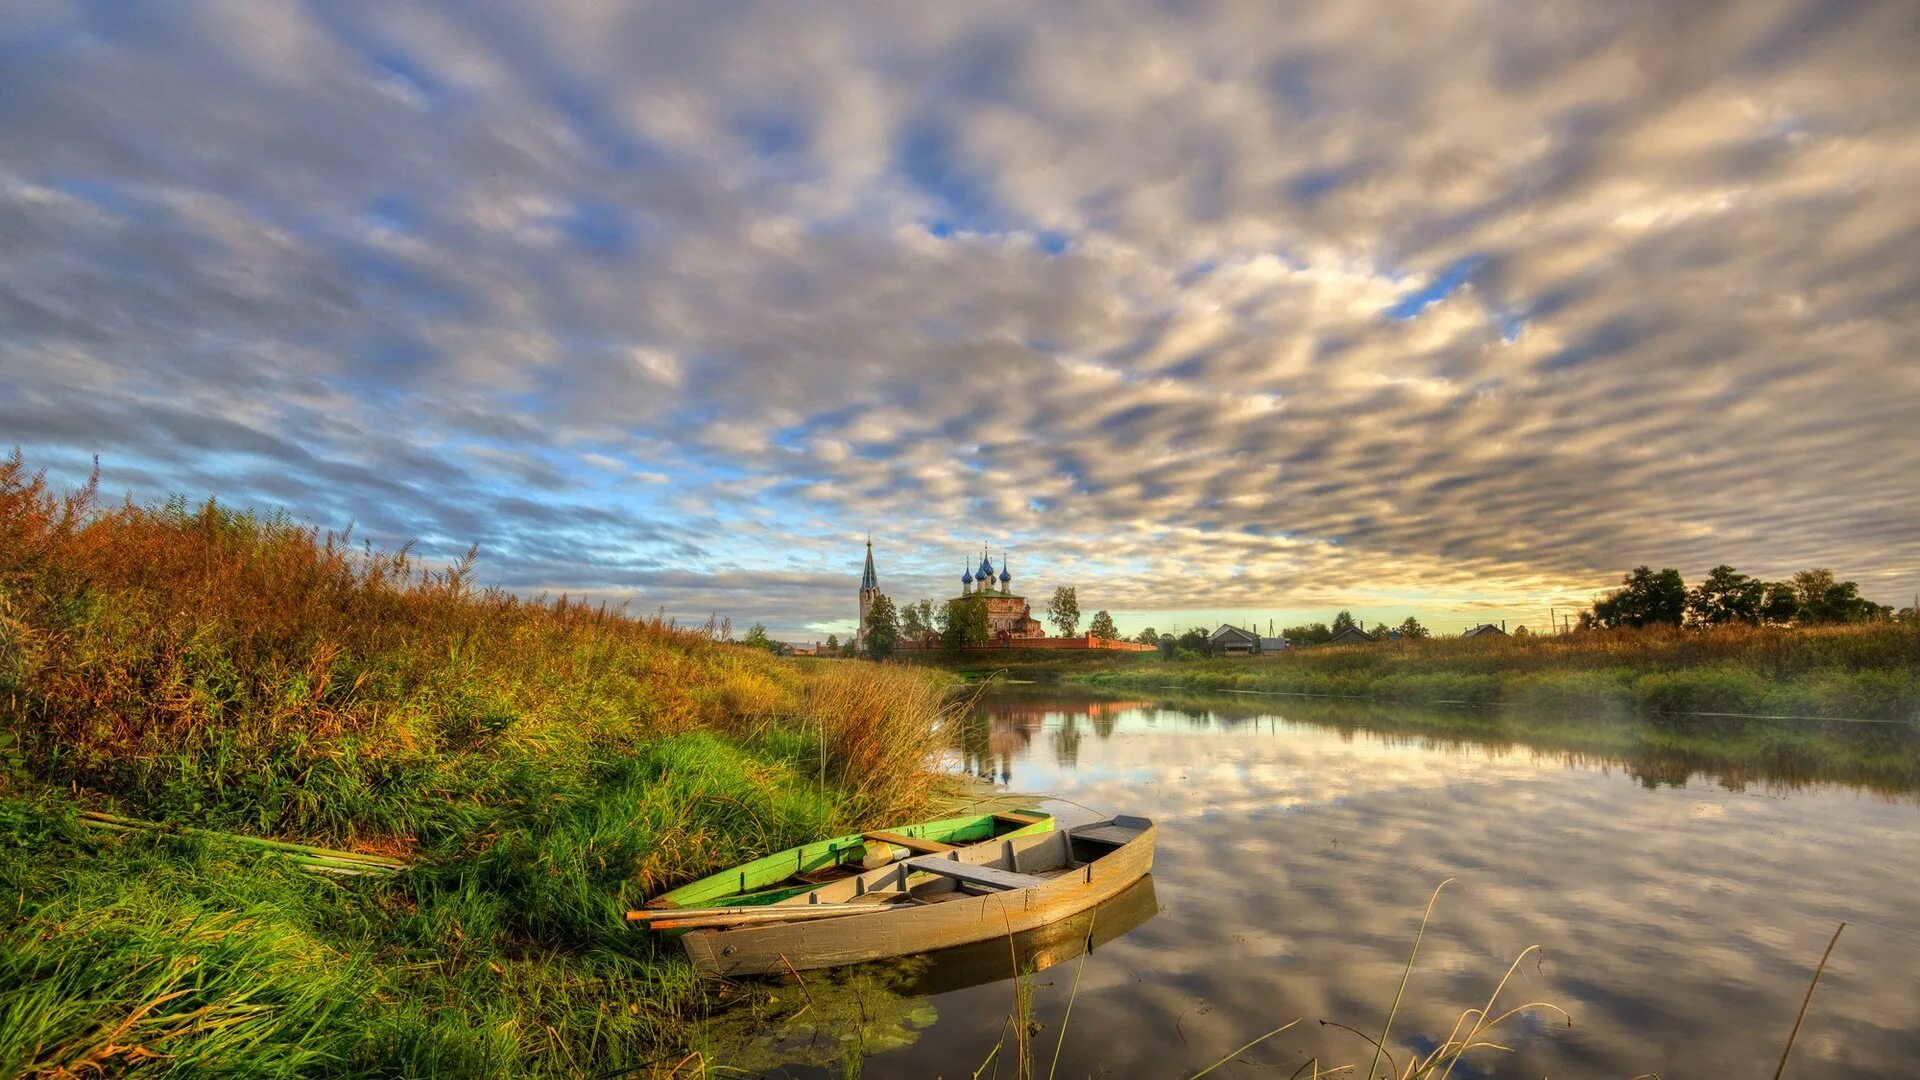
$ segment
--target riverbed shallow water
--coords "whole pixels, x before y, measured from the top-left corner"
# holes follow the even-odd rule
[[[819,1028],[762,1026],[758,1044],[735,1063],[753,1072],[819,1073],[823,1046],[847,1035],[828,1001],[850,991],[859,1023],[863,1076],[968,1076],[993,1054],[986,1073],[1013,1076],[1014,962],[1045,968],[1029,979],[1038,1075],[1185,1077],[1288,1020],[1300,1021],[1212,1076],[1288,1076],[1308,1065],[1366,1067],[1379,1035],[1431,893],[1445,879],[1385,1049],[1400,1069],[1446,1037],[1463,1010],[1481,1005],[1523,953],[1498,1005],[1550,1002],[1571,1016],[1536,1008],[1503,1024],[1493,1039],[1512,1052],[1476,1051],[1453,1077],[1771,1077],[1816,964],[1837,924],[1847,922],[1794,1048],[1788,1077],[1920,1075],[1920,795],[1897,786],[1808,777],[1791,763],[1739,762],[1720,767],[1453,734],[1443,714],[1423,734],[1400,713],[1389,731],[1370,724],[1368,708],[1272,697],[1205,701],[1119,699],[1043,685],[990,691],[972,712],[955,765],[1009,791],[1048,793],[1040,804],[1070,825],[1122,812],[1152,817],[1160,826],[1153,878],[1092,918],[1092,952],[1084,922],[1023,943],[1012,957],[1005,942],[959,954],[814,979]]]

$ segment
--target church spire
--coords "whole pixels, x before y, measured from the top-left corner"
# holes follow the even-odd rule
[[[861,588],[864,590],[877,588],[877,576],[873,560],[872,543],[870,534],[866,546],[866,555]]]

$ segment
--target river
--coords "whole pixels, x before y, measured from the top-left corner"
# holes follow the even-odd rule
[[[1452,735],[1452,717],[1435,713],[1428,733],[1402,711],[1378,731],[1365,708],[1274,697],[1196,701],[1113,700],[1045,686],[998,689],[977,704],[955,765],[1012,792],[1048,792],[1044,806],[1070,825],[1120,812],[1148,816],[1161,826],[1152,881],[1094,920],[1094,950],[1079,960],[1084,925],[1028,947],[1048,968],[1031,979],[1037,1074],[1048,1073],[1070,995],[1071,1010],[1055,1076],[1186,1076],[1288,1020],[1301,1021],[1213,1076],[1291,1075],[1310,1061],[1364,1071],[1377,1037],[1397,989],[1431,892],[1445,879],[1385,1049],[1400,1068],[1447,1036],[1463,1010],[1484,1004],[1511,963],[1532,945],[1499,998],[1501,1006],[1548,1001],[1572,1017],[1536,1008],[1502,1024],[1494,1040],[1513,1052],[1476,1051],[1453,1077],[1771,1077],[1819,958],[1837,924],[1847,922],[1794,1048],[1787,1076],[1915,1076],[1920,1064],[1920,800],[1910,789],[1812,777],[1791,762],[1680,762]],[[893,984],[914,1003],[904,1036],[869,1043],[864,1076],[968,1076],[1004,1038],[998,1075],[1013,1076],[1007,1020],[1016,999],[1006,947],[936,960]]]

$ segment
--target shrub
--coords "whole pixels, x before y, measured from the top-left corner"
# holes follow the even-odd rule
[[[1768,685],[1753,672],[1724,665],[1642,675],[1635,680],[1633,688],[1636,699],[1643,708],[1658,712],[1710,712],[1761,713],[1767,708]]]

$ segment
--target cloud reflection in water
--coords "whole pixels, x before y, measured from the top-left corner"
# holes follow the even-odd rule
[[[966,764],[1021,790],[1054,793],[1068,822],[1093,816],[1075,805],[1150,815],[1163,824],[1155,873],[1162,915],[1089,957],[1060,1064],[1065,1075],[1176,1075],[1298,1015],[1308,1022],[1251,1055],[1289,1071],[1312,1055],[1336,1064],[1361,1062],[1368,1047],[1320,1018],[1368,1029],[1384,1018],[1429,890],[1445,877],[1458,879],[1438,904],[1389,1049],[1402,1061],[1447,1032],[1462,1009],[1482,1004],[1508,963],[1532,943],[1545,948],[1520,968],[1502,1001],[1550,1000],[1574,1014],[1572,1029],[1547,1014],[1503,1031],[1516,1053],[1475,1058],[1486,1076],[1762,1075],[1775,1063],[1814,964],[1836,921],[1851,923],[1827,971],[1793,1057],[1800,1075],[1895,1075],[1920,1053],[1920,920],[1911,885],[1920,878],[1920,807],[1913,798],[1793,776],[1776,782],[1729,768],[1727,783],[1582,753],[1336,728],[1286,719],[1292,703],[1262,704],[1266,712],[1089,702],[1051,691],[988,698]],[[940,1021],[915,1044],[872,1061],[869,1075],[930,1075],[982,1057],[1006,1013],[1006,987],[985,986],[936,997]],[[1053,1032],[1072,980],[1042,978],[1036,1014]]]

